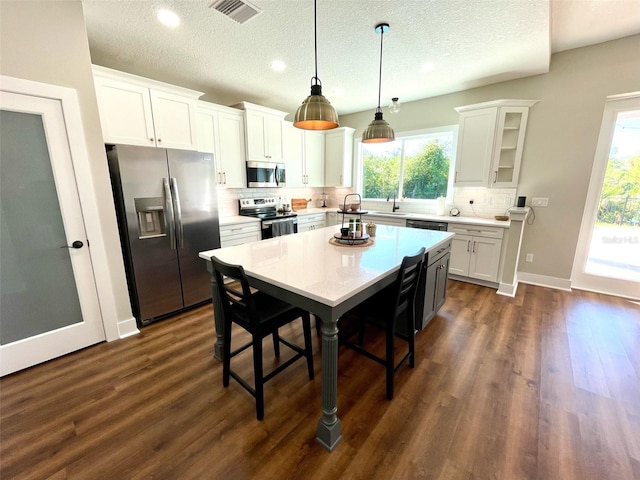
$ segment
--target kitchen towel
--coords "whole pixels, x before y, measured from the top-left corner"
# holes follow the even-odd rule
[[[272,236],[275,237],[294,233],[294,220],[283,220],[281,221],[275,222],[271,224],[272,230]]]

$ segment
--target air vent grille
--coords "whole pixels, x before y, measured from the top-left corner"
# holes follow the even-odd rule
[[[222,13],[238,23],[243,24],[261,12],[258,8],[243,0],[217,0],[210,5],[211,8]]]

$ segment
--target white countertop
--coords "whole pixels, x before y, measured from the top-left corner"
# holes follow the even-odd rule
[[[335,226],[218,249],[200,252],[199,256],[208,261],[213,256],[230,264],[241,264],[249,274],[259,279],[333,307],[375,283],[381,278],[398,269],[403,257],[414,254],[423,246],[429,251],[440,246],[455,234],[446,232],[379,225],[372,246],[338,246],[330,243],[330,239],[341,227]]]

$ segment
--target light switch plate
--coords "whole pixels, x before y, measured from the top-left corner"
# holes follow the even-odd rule
[[[532,206],[535,206],[544,207],[548,206],[548,198],[546,197],[533,197],[532,200]]]

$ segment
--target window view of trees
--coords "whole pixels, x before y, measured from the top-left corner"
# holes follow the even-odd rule
[[[640,225],[640,154],[627,159],[609,159],[605,175],[598,212],[597,222],[603,224],[636,226]]]
[[[453,134],[449,131],[417,137],[402,138],[390,143],[363,145],[363,197],[368,198],[386,198],[390,195],[413,199],[434,199],[440,196],[446,196],[450,169]]]

